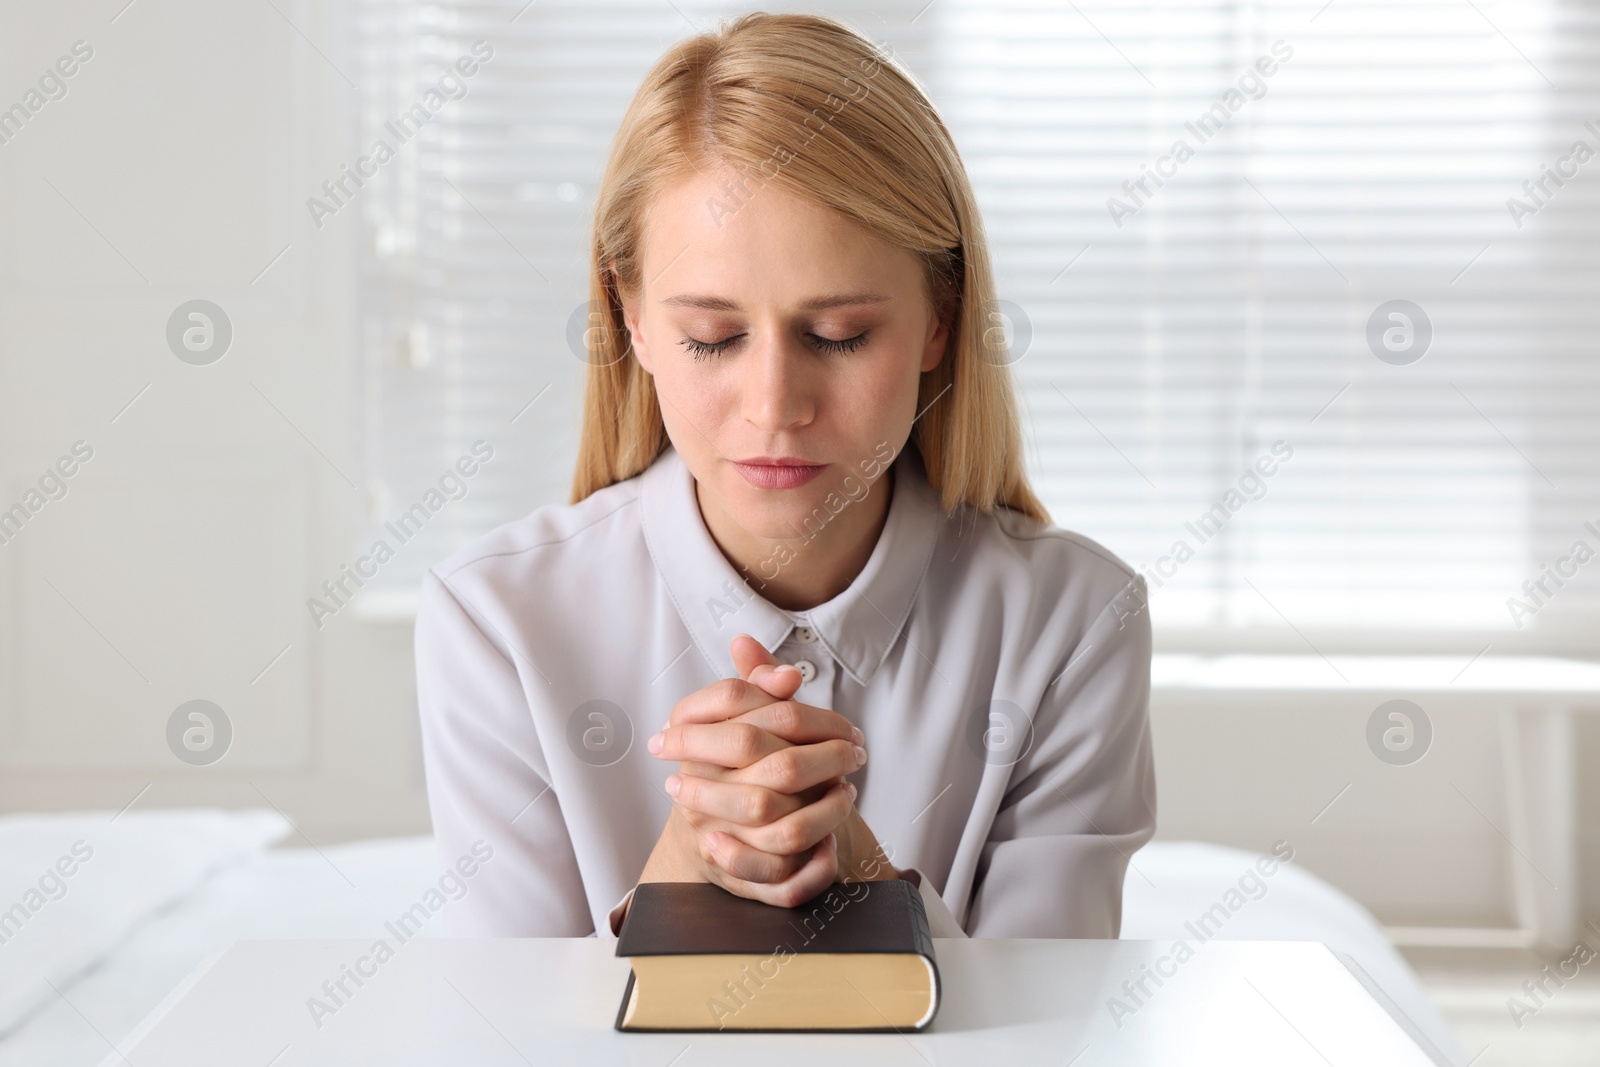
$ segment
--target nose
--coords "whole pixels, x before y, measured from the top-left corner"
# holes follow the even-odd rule
[[[764,338],[742,363],[743,379],[740,384],[743,417],[753,426],[765,433],[776,434],[809,424],[815,415],[813,355],[804,349],[798,340],[786,336],[780,331],[764,331]]]

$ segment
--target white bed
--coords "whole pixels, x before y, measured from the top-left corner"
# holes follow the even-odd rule
[[[122,1062],[114,1049],[202,959],[241,938],[378,937],[386,920],[408,909],[440,873],[430,837],[365,841],[321,849],[271,847],[289,837],[290,828],[274,812],[183,810],[142,812],[91,812],[0,817],[0,914],[22,902],[26,917],[13,913],[0,948],[0,1067],[73,1067]],[[1466,1063],[1459,1043],[1370,915],[1350,898],[1290,863],[1247,885],[1247,894],[1230,893],[1260,857],[1207,844],[1156,842],[1139,852],[1125,884],[1124,937],[1197,941],[1188,926],[1223,901],[1245,902],[1230,912],[1217,938],[1315,940],[1349,955],[1451,1063]],[[49,891],[31,895],[44,872],[71,867],[73,875],[46,880]],[[94,856],[56,865],[81,840]],[[440,936],[440,928],[424,928],[420,936]]]

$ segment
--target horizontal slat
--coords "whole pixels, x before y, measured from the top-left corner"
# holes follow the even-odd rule
[[[1600,160],[1589,162],[1518,228],[1505,205],[1582,138],[1599,151],[1600,10],[1544,1],[1474,8],[1454,1],[1316,5],[1202,2],[1123,5],[921,0],[861,7],[852,21],[888,44],[929,90],[956,138],[982,207],[1001,296],[1025,315],[1031,342],[1013,366],[1022,399],[1030,476],[1058,523],[1099,539],[1137,566],[1149,567],[1280,438],[1296,453],[1154,596],[1160,625],[1356,628],[1511,628],[1505,601],[1576,540],[1600,514],[1600,301]],[[390,501],[413,500],[478,436],[496,442],[497,458],[381,579],[403,587],[457,543],[543,503],[565,503],[576,444],[584,364],[567,348],[566,319],[586,296],[590,208],[615,125],[645,70],[678,37],[743,8],[678,2],[480,3],[444,7],[372,0],[361,18],[367,144],[479,37],[494,41],[495,57],[362,194],[362,214],[398,251],[367,259],[369,470]],[[1393,297],[1423,305],[1436,331],[1425,359],[1403,368],[1382,363],[1365,346],[1367,316]],[[1279,38],[1295,52],[1203,145],[1189,128]],[[1106,207],[1182,136],[1196,153],[1119,228]],[[1600,583],[1586,576],[1560,591],[1562,610],[1600,614]],[[430,362],[410,367],[392,334],[424,323]]]

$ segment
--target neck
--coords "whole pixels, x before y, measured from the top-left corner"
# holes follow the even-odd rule
[[[783,610],[804,611],[830,600],[848,588],[867,563],[886,522],[894,486],[894,467],[889,467],[887,475],[874,480],[865,496],[851,500],[824,526],[801,537],[769,539],[753,535],[704,494],[699,481],[695,481],[695,495],[703,521],[720,551],[741,573],[745,573],[763,598]]]

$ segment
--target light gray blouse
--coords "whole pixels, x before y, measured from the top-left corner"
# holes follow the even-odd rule
[[[735,673],[729,644],[742,631],[803,672],[796,700],[837,711],[863,729],[869,761],[853,774],[858,808],[890,858],[920,889],[934,936],[1116,938],[1120,929],[1122,884],[1129,858],[1155,831],[1155,783],[1147,710],[1151,639],[1144,580],[1101,545],[1007,509],[942,511],[915,446],[895,457],[891,504],[883,530],[862,572],[844,592],[806,612],[783,611],[759,596],[760,574],[743,575],[724,557],[702,522],[689,470],[670,446],[643,472],[572,505],[548,506],[486,534],[431,570],[422,587],[415,634],[419,705],[430,808],[442,862],[451,868],[481,840],[494,850],[450,909],[452,931],[461,936],[610,936],[671,810],[663,782],[678,764],[651,757],[644,745],[685,695]]]

